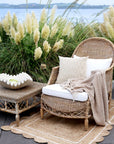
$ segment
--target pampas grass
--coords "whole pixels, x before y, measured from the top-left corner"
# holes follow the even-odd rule
[[[12,18],[9,12],[0,22],[0,36],[1,40],[0,45],[0,61],[2,61],[0,68],[0,72],[3,73],[16,74],[22,72],[26,72],[30,74],[35,81],[43,82],[47,82],[49,78],[51,71],[52,67],[57,66],[59,63],[58,55],[65,56],[66,56],[70,57],[72,54],[77,45],[83,40],[91,36],[96,36],[96,26],[93,26],[89,24],[86,24],[82,21],[77,21],[74,23],[71,21],[69,21],[61,16],[55,17],[56,7],[55,7],[51,10],[51,15],[49,15],[45,8],[44,10],[43,8],[39,22],[36,18],[36,17],[34,13],[27,13],[25,20],[20,23],[17,18],[15,14],[14,14]],[[46,65],[46,69],[42,69],[41,67],[42,65]]]

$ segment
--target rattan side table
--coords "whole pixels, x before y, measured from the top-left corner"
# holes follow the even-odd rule
[[[17,126],[19,126],[20,116],[19,114],[39,104],[40,104],[40,96],[42,89],[42,87],[46,85],[46,84],[35,82],[34,81],[31,85],[21,89],[15,90],[7,89],[3,87],[0,84],[0,110],[6,112],[11,113],[16,115],[16,120]]]

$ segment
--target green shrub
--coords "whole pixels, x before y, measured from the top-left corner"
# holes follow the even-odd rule
[[[48,80],[52,67],[57,66],[59,63],[58,57],[59,55],[64,56],[71,56],[74,50],[79,43],[85,39],[91,36],[96,36],[95,32],[91,26],[79,21],[75,23],[70,22],[66,19],[65,19],[60,16],[54,19],[54,15],[56,10],[55,6],[51,11],[51,15],[49,17],[47,14],[45,9],[43,9],[41,15],[39,23],[36,18],[34,13],[30,14],[27,14],[26,18],[25,19],[22,23],[19,23],[17,18],[15,14],[11,17],[10,13],[8,13],[5,17],[0,23],[0,57],[0,73],[4,73],[15,74],[19,73],[23,71],[26,72],[32,76],[32,77],[35,81],[46,82]],[[47,68],[43,69],[42,65],[43,64]]]

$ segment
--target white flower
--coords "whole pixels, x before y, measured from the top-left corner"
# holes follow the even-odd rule
[[[58,6],[53,6],[52,11],[51,9],[50,21],[49,23],[52,24],[54,19],[55,14],[57,7]]]
[[[15,38],[15,33],[16,33],[14,28],[12,27],[11,26],[10,32],[11,38],[15,39],[13,38]]]
[[[18,44],[22,41],[21,40],[20,33],[18,31],[15,35],[15,39],[14,39],[17,45]]]
[[[50,38],[53,38],[56,34],[58,30],[58,27],[56,23],[52,26],[52,27],[50,35]]]
[[[18,20],[17,21],[17,17],[14,13],[13,15],[12,24],[15,29],[16,30],[17,30]]]
[[[8,22],[8,20],[9,19],[5,18],[2,20],[2,24],[3,28],[7,35],[11,34],[10,33],[10,26]]]
[[[8,23],[11,27],[12,22],[12,18],[10,12],[8,12],[5,18],[8,20]]]
[[[114,29],[110,23],[109,22],[105,22],[105,24],[108,36],[112,39],[114,39]]]
[[[37,46],[40,36],[40,33],[37,28],[34,32],[33,38],[34,38],[35,45]]]
[[[25,26],[26,24],[26,30],[30,35],[32,32],[32,18],[30,14],[27,14],[26,17]]]
[[[62,39],[59,40],[59,41],[55,43],[53,47],[53,51],[56,52],[63,47],[64,40]]]
[[[50,29],[48,25],[46,23],[42,29],[41,35],[42,37],[43,38],[47,40],[49,36],[50,32]]]
[[[35,61],[36,60],[40,58],[42,54],[42,51],[40,47],[39,47],[35,49],[34,56]]]
[[[63,30],[63,31],[62,35],[65,36],[70,34],[68,33],[70,33],[72,28],[72,24],[69,22],[70,23],[66,24]]]
[[[50,53],[49,52],[51,49],[51,47],[49,43],[47,43],[49,42],[45,40],[43,44],[43,48],[46,53]]]
[[[18,22],[17,29],[18,33],[19,32],[21,40],[23,39],[24,35],[24,28],[23,24],[19,23]]]
[[[68,36],[69,38],[73,38],[73,37],[75,33],[74,29],[72,29]]]
[[[41,11],[43,12],[41,14],[40,21],[41,23],[45,23],[46,22],[47,16],[45,8]]]
[[[37,29],[39,29],[39,25],[37,19],[36,18],[32,18],[32,28],[33,32]]]

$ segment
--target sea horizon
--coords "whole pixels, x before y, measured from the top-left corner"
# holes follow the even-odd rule
[[[102,22],[103,20],[103,14],[102,14],[97,17],[95,16],[99,13],[104,9],[80,9],[76,10],[72,9],[70,10],[69,14],[64,15],[64,17],[63,14],[65,10],[66,9],[57,9],[55,15],[55,17],[60,16],[62,16],[65,18],[66,18],[73,21],[74,23],[77,20],[86,20],[84,21],[88,23],[94,20],[97,22]],[[36,16],[36,17],[39,21],[40,17],[41,14],[42,10],[43,9],[26,9],[24,8],[20,10],[21,9],[3,8],[5,9],[0,9],[1,10],[0,15],[0,19],[4,18],[7,13],[10,12],[12,17],[14,13],[15,13],[19,21],[23,21],[25,18],[27,13],[31,13],[34,12]],[[51,11],[50,9],[49,12]]]

